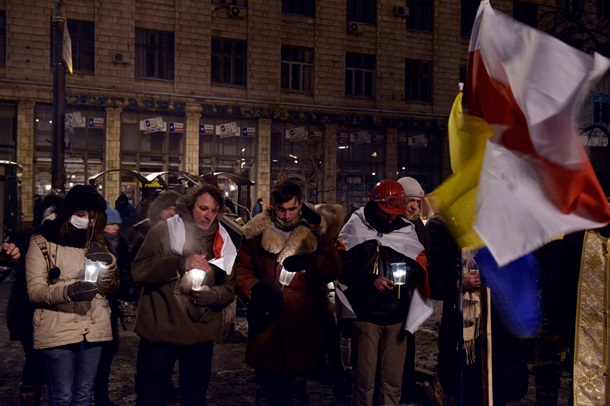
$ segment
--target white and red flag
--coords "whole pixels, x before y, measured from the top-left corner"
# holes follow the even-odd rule
[[[609,69],[610,60],[598,54],[590,55],[576,49],[548,35],[493,10],[488,1],[481,1],[473,28],[469,51],[467,93],[470,115],[482,118],[497,131],[487,142],[478,187],[475,217],[473,227],[501,267],[540,247],[560,235],[584,229],[600,227],[610,222],[610,207],[578,136],[577,115],[592,86]]]

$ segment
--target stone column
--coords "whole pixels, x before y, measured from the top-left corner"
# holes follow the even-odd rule
[[[251,201],[254,202],[261,196],[264,200],[264,204],[268,203],[270,198],[271,160],[271,128],[272,120],[268,119],[262,118],[258,120],[257,143],[257,156],[256,170],[254,176],[254,180],[256,184],[251,193]]]
[[[187,105],[186,112],[185,148],[184,159],[184,171],[194,174],[199,175],[199,160],[200,138],[199,131],[201,108],[199,104],[191,104],[193,103]]]
[[[117,169],[121,167],[121,118],[122,108],[106,107],[106,146],[105,165],[104,170]],[[107,200],[109,200],[113,206],[114,200],[120,195],[120,172],[115,171],[104,175],[104,179],[99,179],[104,182],[104,187],[103,194]]]
[[[324,135],[324,149],[325,147],[324,155],[323,180],[322,185],[323,189],[322,200],[330,204],[334,204],[336,200],[337,157],[337,136],[338,124],[325,124]]]
[[[23,222],[33,222],[33,194],[35,188],[34,183],[34,147],[35,127],[34,128],[35,119],[34,114],[35,102],[29,100],[18,103],[17,122],[17,163],[23,166],[23,170],[21,186],[21,194]]]
[[[398,132],[396,127],[390,127],[392,128],[387,128],[385,138],[385,150],[386,150],[385,154],[386,158],[385,163],[384,170],[385,176],[384,174],[383,178],[388,179],[396,179],[397,166],[398,162]]]

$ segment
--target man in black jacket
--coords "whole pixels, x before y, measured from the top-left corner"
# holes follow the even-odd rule
[[[354,212],[340,233],[340,238],[346,250],[343,259],[344,269],[340,282],[347,287],[345,294],[356,318],[351,322],[352,348],[354,356],[354,385],[352,405],[372,405],[378,359],[381,370],[380,404],[400,404],[403,367],[407,344],[404,328],[408,313],[412,293],[417,285],[426,294],[426,262],[424,248],[418,240],[413,224],[400,217],[408,206],[403,188],[397,181],[383,180],[372,189],[370,201],[362,208]],[[403,268],[402,277],[393,272],[393,268]]]

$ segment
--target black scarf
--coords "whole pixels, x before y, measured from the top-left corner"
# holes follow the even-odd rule
[[[65,246],[77,248],[85,248],[87,245],[87,229],[78,229],[70,224],[68,226],[68,232],[62,235],[60,232],[61,224],[58,224],[56,220],[46,220],[34,231],[38,234],[41,234],[46,240],[62,246]]]

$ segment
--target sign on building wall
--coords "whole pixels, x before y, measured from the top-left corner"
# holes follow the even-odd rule
[[[165,131],[165,124],[162,117],[155,117],[155,118],[140,120],[140,130],[146,134]]]
[[[69,113],[65,114],[65,125],[66,129],[79,128],[83,128],[86,126],[85,123],[85,117],[81,114],[83,113],[76,111],[78,112]]]
[[[292,141],[296,141],[302,139],[307,138],[307,133],[304,128],[304,127],[300,126],[302,127],[296,127],[291,129],[287,129],[285,133],[286,137],[286,139],[288,139]]]
[[[409,137],[408,141],[408,145],[412,148],[416,148],[427,147],[427,136],[423,134],[413,136]]]
[[[242,136],[247,137],[255,137],[256,135],[256,128],[254,127],[246,127],[242,128]]]
[[[366,131],[358,131],[360,132],[355,132],[350,134],[350,142],[356,145],[367,143],[371,143],[371,138],[370,134]]]
[[[170,122],[169,125],[169,132],[172,133],[183,133],[184,131],[184,124],[180,122]]]
[[[202,135],[214,135],[214,125],[210,124],[201,124],[199,130],[199,134]]]
[[[231,122],[229,123],[223,124],[216,126],[216,135],[219,135],[221,139],[222,138],[236,136],[240,136],[241,132],[239,127],[236,122]]]
[[[92,117],[88,118],[88,128],[101,129],[105,128],[105,119],[103,118],[97,118]]]

